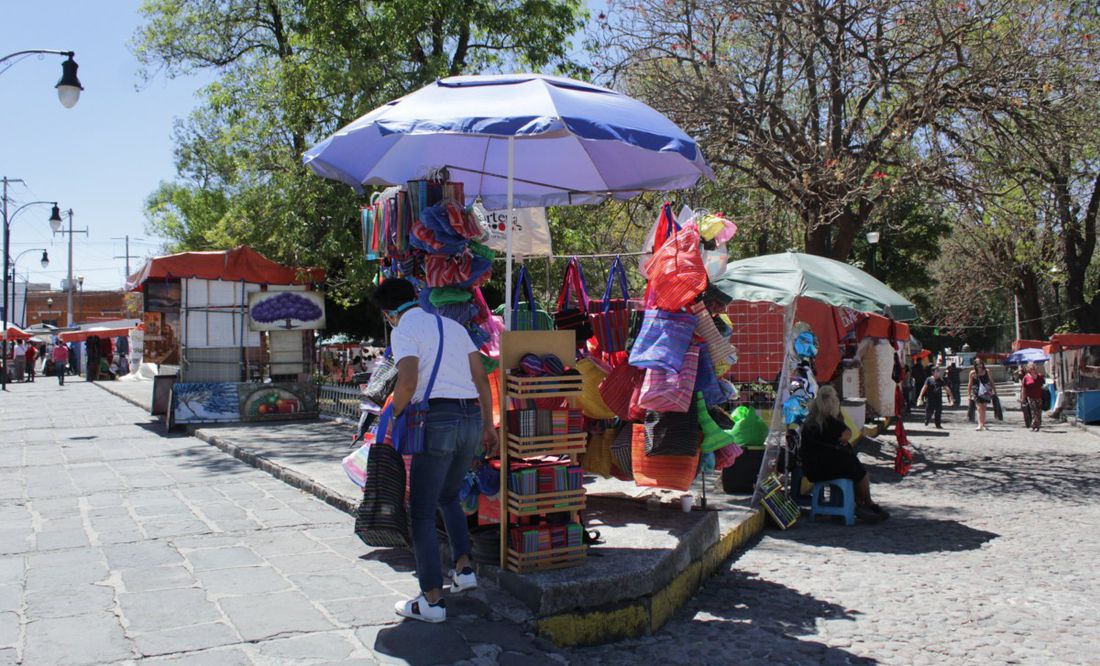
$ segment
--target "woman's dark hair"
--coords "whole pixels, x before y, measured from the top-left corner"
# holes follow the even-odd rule
[[[408,280],[401,278],[392,278],[384,281],[376,288],[371,296],[371,301],[382,310],[394,310],[408,302],[417,300],[417,295],[414,287]]]

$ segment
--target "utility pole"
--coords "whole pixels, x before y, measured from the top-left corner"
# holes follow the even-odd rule
[[[125,255],[121,256],[116,256],[113,258],[117,259],[121,258],[125,259],[125,278],[128,280],[131,274],[130,263],[130,258],[140,258],[136,255],[131,255],[129,250],[130,236],[126,234],[125,238]],[[144,240],[141,238],[135,238],[134,240],[139,241]],[[111,240],[122,240],[122,238],[114,238]]]
[[[71,208],[66,211],[68,218],[68,230],[59,229],[54,231],[57,233],[68,234],[68,266],[66,283],[67,301],[67,327],[72,327],[74,322],[73,313],[73,294],[72,285],[73,281],[72,268],[73,242],[73,234],[78,233],[89,235],[87,226],[82,230],[73,231],[73,211]]]

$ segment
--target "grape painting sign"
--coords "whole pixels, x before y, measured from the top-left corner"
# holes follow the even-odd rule
[[[275,291],[249,293],[249,326],[251,331],[276,331],[321,329],[325,328],[325,312],[323,295],[319,292],[308,291]]]

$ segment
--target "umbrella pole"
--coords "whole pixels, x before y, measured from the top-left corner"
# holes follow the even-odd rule
[[[512,322],[512,310],[514,306],[512,302],[513,258],[514,183],[514,137],[510,135],[507,139],[507,207],[506,246],[506,272],[505,309],[504,313],[505,325],[505,330],[511,330]]]

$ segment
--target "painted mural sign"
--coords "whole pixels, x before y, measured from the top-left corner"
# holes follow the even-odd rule
[[[307,383],[271,383],[267,384],[226,382],[202,383],[177,383],[172,387],[171,408],[174,423],[180,424],[307,419],[317,417],[317,386]]]
[[[325,327],[325,314],[324,297],[320,292],[290,291],[268,292],[249,293],[249,326],[252,331],[300,330],[321,329]]]

